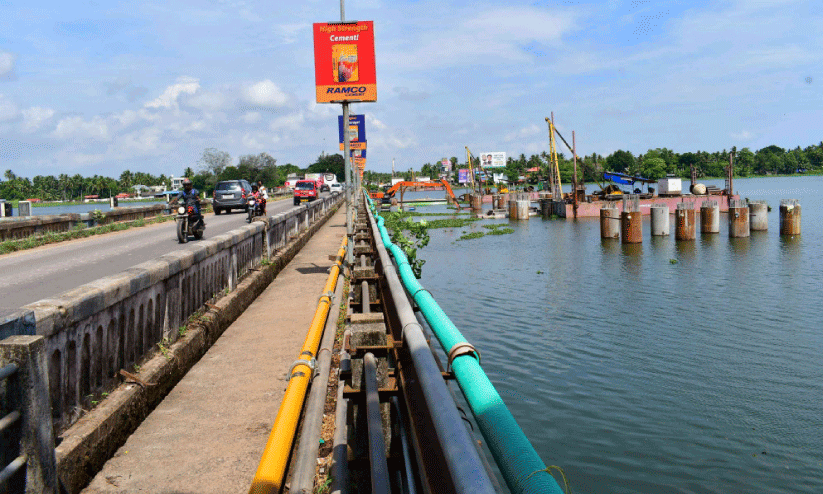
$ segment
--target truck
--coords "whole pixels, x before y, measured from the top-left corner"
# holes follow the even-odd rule
[[[328,190],[328,186],[325,186],[324,174],[320,173],[307,173],[304,180],[313,180],[316,182],[318,191],[323,192],[324,190]]]
[[[295,185],[298,181],[303,179],[298,175],[296,174],[289,174],[284,184],[284,186],[290,190],[294,190],[295,186]]]

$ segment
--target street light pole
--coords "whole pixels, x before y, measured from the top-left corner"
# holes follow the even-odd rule
[[[347,235],[348,237],[346,257],[346,261],[350,267],[353,263],[353,253],[354,231],[352,220],[353,204],[352,200],[355,193],[350,154],[349,113],[349,104],[347,100],[342,103],[343,115],[344,158],[345,167],[346,189],[346,199],[347,203],[346,214]],[[340,12],[341,22],[345,22],[345,9],[344,0],[340,0]]]

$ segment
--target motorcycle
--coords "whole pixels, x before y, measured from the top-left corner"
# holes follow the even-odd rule
[[[177,236],[179,243],[187,243],[189,235],[194,236],[195,239],[199,240],[203,238],[205,226],[202,216],[198,217],[197,207],[193,199],[188,199],[184,205],[179,206],[176,220],[177,222]]]
[[[262,207],[262,202],[258,200],[254,197],[250,196],[247,203],[247,222],[251,223],[256,216],[263,216]]]

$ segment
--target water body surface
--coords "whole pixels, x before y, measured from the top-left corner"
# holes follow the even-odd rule
[[[515,233],[457,242],[461,234],[485,230],[480,225],[510,220],[484,220],[463,228],[431,231],[431,243],[418,254],[426,260],[422,280],[464,335],[484,353],[482,365],[546,464],[561,465],[577,493],[727,493],[732,492],[823,493],[823,330],[820,323],[823,291],[823,177],[735,179],[735,188],[742,198],[766,199],[772,207],[768,232],[754,232],[750,238],[729,239],[725,215],[721,215],[721,233],[682,243],[673,237],[650,237],[648,217],[644,219],[644,244],[625,247],[617,241],[600,239],[598,219],[511,221]],[[779,236],[779,200],[799,198],[802,208],[802,236],[789,238]],[[425,207],[419,211],[446,211],[445,207]]]

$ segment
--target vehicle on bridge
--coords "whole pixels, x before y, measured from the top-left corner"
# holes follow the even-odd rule
[[[302,202],[309,202],[317,199],[319,191],[318,183],[314,180],[300,180],[295,184],[294,193],[294,205],[298,205]]]
[[[240,209],[248,213],[248,209],[247,198],[252,194],[252,188],[249,182],[241,179],[237,180],[221,181],[216,184],[213,196],[213,207],[215,215],[219,215],[224,211],[230,211],[233,209]]]
[[[176,220],[177,224],[177,236],[179,243],[184,243],[188,242],[188,237],[191,236],[198,240],[202,239],[204,234],[205,224],[196,201],[191,197],[178,207],[178,212]]]

